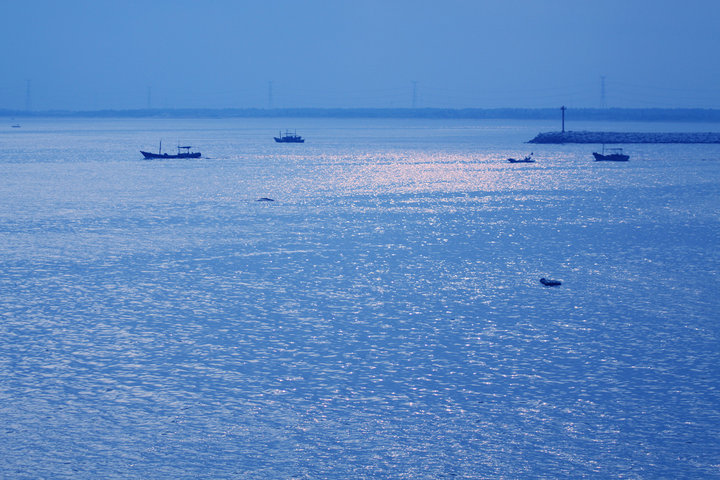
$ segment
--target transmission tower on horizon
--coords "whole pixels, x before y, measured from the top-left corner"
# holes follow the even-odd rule
[[[32,108],[31,95],[31,81],[28,79],[26,79],[26,83],[25,104],[25,110],[29,112]]]

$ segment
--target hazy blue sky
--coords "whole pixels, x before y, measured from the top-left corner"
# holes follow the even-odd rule
[[[269,105],[268,84],[272,81],[272,104],[276,107],[411,107],[415,81],[417,107],[478,107],[601,106],[601,76],[606,76],[606,106],[675,107],[720,107],[720,33],[720,0],[532,0],[464,1],[458,0],[252,1],[230,0],[0,0],[0,108],[25,108],[28,79],[33,110],[127,108],[164,107],[265,107]]]

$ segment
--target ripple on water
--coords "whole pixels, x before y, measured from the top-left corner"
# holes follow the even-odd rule
[[[286,154],[253,143],[248,154],[188,164],[93,159],[33,162],[31,157],[5,164],[8,180],[1,189],[0,352],[2,433],[0,471],[12,476],[151,478],[184,477],[290,478],[713,477],[720,455],[717,374],[717,272],[720,260],[715,250],[718,169],[663,157],[649,170],[641,159],[618,170],[587,163],[577,147],[542,152],[542,162],[522,170],[503,161],[517,148],[515,137],[496,136],[493,151],[478,151],[476,129],[453,132],[453,144],[395,145],[383,134],[360,149],[344,143]],[[538,278],[562,278],[558,289],[541,288]],[[46,155],[24,146],[17,155]],[[102,144],[108,133],[87,137]],[[269,194],[273,205],[253,201]]]

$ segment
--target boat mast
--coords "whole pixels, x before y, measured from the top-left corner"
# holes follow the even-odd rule
[[[159,147],[159,154],[161,154],[162,142],[162,140],[160,140]]]

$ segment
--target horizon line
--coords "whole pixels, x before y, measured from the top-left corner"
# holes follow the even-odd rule
[[[80,117],[111,118],[115,117],[128,118],[186,118],[190,117],[211,118],[264,118],[287,117],[342,118],[399,118],[516,119],[556,119],[560,114],[561,107],[500,107],[486,108],[474,107],[454,108],[432,107],[369,108],[355,107],[309,107],[263,108],[252,107],[242,108],[159,108],[72,110],[68,109],[34,110],[0,109],[0,117]],[[720,108],[684,107],[604,107],[578,107],[566,109],[568,117],[580,120],[673,120],[720,121]]]

